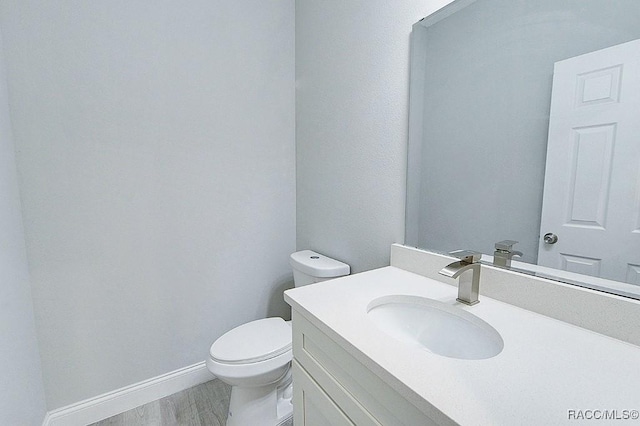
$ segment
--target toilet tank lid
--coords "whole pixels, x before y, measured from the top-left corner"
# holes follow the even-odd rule
[[[350,271],[350,266],[344,263],[310,250],[303,250],[291,254],[290,259],[290,265],[295,269],[301,272],[314,277],[323,278],[337,277],[342,276],[349,275]]]

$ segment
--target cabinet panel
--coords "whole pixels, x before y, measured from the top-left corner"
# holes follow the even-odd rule
[[[408,426],[419,425],[423,426],[456,424],[433,407],[427,414],[419,409],[329,337],[294,310],[293,315],[293,347],[294,357],[300,364],[346,413],[350,414],[352,410],[349,404],[353,401],[377,424],[399,426],[404,425]],[[356,424],[365,424],[351,417]],[[336,386],[344,392],[335,391]]]
[[[355,426],[340,409],[323,391],[318,385],[299,365],[296,361],[293,361],[292,367],[293,379],[295,384],[294,389],[294,424],[297,426]]]

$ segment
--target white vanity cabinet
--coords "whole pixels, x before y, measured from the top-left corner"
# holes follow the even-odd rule
[[[294,422],[296,426],[331,426],[353,425],[362,426],[385,425],[418,425],[455,424],[443,416],[436,422],[417,408],[337,343],[329,337],[297,311],[293,309],[293,336]]]
[[[638,416],[640,372],[640,347],[484,296],[479,304],[469,307],[456,303],[457,289],[450,285],[391,266],[285,291],[285,299],[293,308],[293,331],[294,417],[296,426],[311,425],[404,425],[527,426],[572,424],[573,420],[568,417],[571,410],[585,410],[609,407]],[[501,352],[489,358],[463,359],[437,354],[418,345],[408,344],[384,331],[370,314],[372,303],[392,296],[393,301],[400,297],[416,297],[447,304],[472,314],[492,327],[504,342]],[[518,278],[512,273],[488,269],[485,276],[496,282],[511,284]],[[530,292],[541,287],[536,280],[522,287]],[[620,304],[606,305],[609,313]],[[636,301],[632,301],[633,309],[640,308]]]

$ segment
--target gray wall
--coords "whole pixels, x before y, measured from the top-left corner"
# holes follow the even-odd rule
[[[336,0],[322,1],[296,0],[296,133],[297,155],[297,245],[299,249],[310,248],[349,263],[355,272],[388,265],[390,244],[403,241],[408,108],[409,40],[412,24],[449,2],[445,0],[368,1],[364,2]]]
[[[535,262],[537,258],[551,88],[554,62],[631,40],[640,38],[640,3],[636,0],[617,0],[612,8],[610,0],[538,0],[533,3],[526,0],[478,0],[470,6],[426,29],[424,135],[422,173],[419,246],[441,250],[472,249],[492,254],[494,242],[504,239],[520,240],[516,249],[524,251],[524,261]]]
[[[294,1],[157,1],[39,1],[7,0],[0,3],[0,20],[5,35],[10,95],[34,301],[48,407],[53,409],[204,360],[211,342],[235,325],[268,315],[287,314],[281,291],[293,283],[287,256],[295,249]]]
[[[37,342],[26,255],[16,170],[14,148],[6,86],[5,64],[0,41],[0,425],[41,425],[45,414],[45,402],[41,366]]]

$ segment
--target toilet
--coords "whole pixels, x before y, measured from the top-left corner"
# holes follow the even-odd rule
[[[232,386],[227,426],[277,426],[292,425],[292,381],[290,368],[292,357],[292,335],[290,323],[277,316],[253,321],[239,326],[225,333],[212,344],[206,363],[209,370],[219,379]],[[294,282],[296,287],[319,282],[350,274],[350,266],[310,250],[303,250],[290,255],[290,264],[293,269]]]

